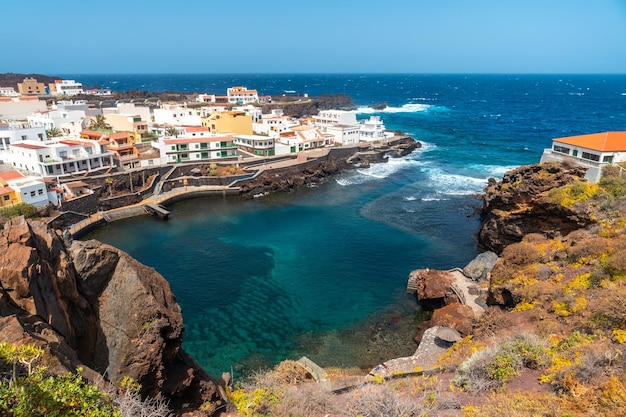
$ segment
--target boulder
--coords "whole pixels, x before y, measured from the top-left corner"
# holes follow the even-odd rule
[[[450,272],[430,269],[417,269],[410,273],[407,286],[407,291],[411,292],[416,291],[418,300],[429,300],[444,299],[451,291],[452,284],[455,280],[453,275]]]
[[[498,255],[491,251],[487,251],[480,254],[474,259],[467,264],[463,270],[463,274],[469,278],[475,281],[480,281],[487,280],[491,271],[498,259]]]

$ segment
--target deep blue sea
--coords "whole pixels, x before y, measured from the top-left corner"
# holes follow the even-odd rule
[[[184,75],[68,75],[63,76],[83,83],[120,90],[176,91],[223,94],[229,86],[242,85],[273,95],[292,91],[316,96],[326,93],[348,93],[359,108],[359,119],[378,113],[388,129],[398,129],[413,135],[424,147],[407,157],[341,174],[315,187],[287,194],[275,194],[252,200],[217,198],[190,200],[173,205],[170,220],[165,222],[146,216],[113,223],[87,236],[117,246],[161,273],[170,283],[183,310],[185,323],[184,346],[213,376],[232,369],[237,376],[305,355],[324,366],[371,366],[395,356],[409,355],[417,348],[410,336],[420,319],[415,299],[405,294],[406,279],[413,268],[461,268],[477,254],[474,235],[479,225],[477,193],[481,193],[489,177],[500,178],[510,168],[538,162],[543,149],[551,145],[551,138],[611,130],[626,130],[626,75],[417,75],[406,74]],[[374,112],[366,106],[383,100],[389,104],[384,111]]]

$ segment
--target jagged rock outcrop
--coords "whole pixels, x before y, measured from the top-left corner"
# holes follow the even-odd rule
[[[86,378],[96,371],[115,384],[125,376],[134,377],[142,386],[142,393],[158,399],[167,398],[174,407],[183,403],[199,405],[209,399],[215,407],[224,404],[216,384],[181,347],[183,327],[181,311],[167,281],[152,268],[144,266],[120,250],[93,240],[84,242],[75,241],[68,248],[63,240],[43,223],[27,221],[20,217],[7,223],[0,235],[0,327],[2,339],[17,343],[34,343],[45,347],[53,371],[60,372],[74,369],[79,365],[87,368]]]
[[[520,167],[505,174],[500,182],[490,179],[483,198],[482,215],[483,219],[478,234],[478,247],[500,254],[507,245],[521,241],[524,236],[531,233],[540,233],[548,237],[565,235],[572,231],[583,227],[591,223],[587,215],[553,202],[546,196],[550,190],[581,180],[586,172],[584,168],[567,164],[550,162],[541,164]]]

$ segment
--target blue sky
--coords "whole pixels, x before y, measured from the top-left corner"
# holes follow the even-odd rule
[[[56,74],[81,73],[492,73],[626,73],[626,0],[362,0],[358,1],[332,0],[301,1],[287,0],[247,0],[225,1],[203,0],[110,0],[98,2],[69,0],[54,2],[39,0],[2,0],[0,9],[4,18],[0,30],[0,72]]]

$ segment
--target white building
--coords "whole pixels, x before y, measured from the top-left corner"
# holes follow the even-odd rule
[[[227,89],[228,103],[239,104],[259,103],[259,98],[257,90],[249,90],[245,87],[241,86],[234,86]]]
[[[19,94],[15,91],[14,87],[1,87],[0,85],[0,96],[17,97]]]
[[[207,117],[218,112],[227,110],[225,106],[206,106],[189,108],[184,104],[171,104],[167,103],[162,105],[161,108],[153,110],[153,119],[156,124],[178,125],[195,126],[202,126],[202,117]]]
[[[252,122],[255,123],[260,122],[262,118],[262,111],[261,107],[259,107],[251,105],[248,105],[244,106],[233,106],[232,110],[245,112],[248,115],[252,117]]]
[[[30,204],[36,207],[41,207],[47,205],[49,201],[45,183],[39,179],[31,176],[8,180],[7,182],[12,189],[15,190],[16,194],[19,194],[22,201],[27,204]]]
[[[585,177],[590,182],[595,183],[602,177],[602,170],[605,166],[626,161],[626,131],[614,131],[568,137],[556,138],[552,140],[552,148],[544,150],[541,158],[541,162],[554,161],[562,162],[566,159],[575,163],[580,166],[587,168]]]
[[[0,159],[6,162],[11,160],[10,145],[13,144],[17,144],[25,141],[36,142],[43,142],[47,139],[44,127],[36,127],[34,128],[24,124],[8,123],[0,123]]]
[[[89,172],[105,170],[114,166],[113,153],[106,150],[106,144],[87,139],[55,138],[43,142],[39,141],[23,141],[9,146],[10,151],[9,160],[15,168],[27,171],[32,174],[44,177],[54,177],[81,174]]]
[[[379,116],[370,116],[370,118],[362,123],[360,127],[360,141],[373,141],[382,140],[393,136],[393,133],[387,132],[383,123]]]
[[[333,135],[334,139],[333,140],[334,143],[341,146],[350,146],[358,144],[360,140],[360,125],[347,125],[337,124],[339,125],[329,126],[326,129],[326,133]]]
[[[109,114],[117,114],[138,115],[142,121],[147,122],[152,121],[152,114],[148,106],[138,106],[134,103],[117,103],[116,107],[107,107],[102,109],[102,113],[105,117]]]
[[[275,109],[269,114],[263,114],[261,119],[259,122],[253,123],[253,130],[255,134],[262,135],[266,135],[277,138],[280,134],[300,125],[299,122],[287,116],[284,116],[282,109]]]
[[[85,111],[78,110],[52,109],[54,110],[38,111],[26,117],[31,127],[42,127],[46,130],[56,128],[64,132],[65,135],[78,135],[82,129],[82,122],[86,115]]]
[[[271,156],[275,154],[274,146],[275,140],[271,137],[259,135],[234,135],[234,141],[238,148],[256,156]]]
[[[213,161],[238,158],[237,147],[234,142],[233,136],[229,135],[218,136],[214,135],[210,136],[199,135],[195,137],[185,137],[163,138],[151,144],[160,150],[161,163],[166,164],[207,161]]]
[[[50,89],[50,94],[52,95],[73,96],[79,94],[84,94],[82,83],[78,83],[74,80],[55,80],[54,83],[49,85]]]
[[[314,126],[321,129],[325,131],[328,126],[341,125],[357,125],[356,113],[353,111],[331,110],[321,110],[317,116],[313,116],[314,122]]]

